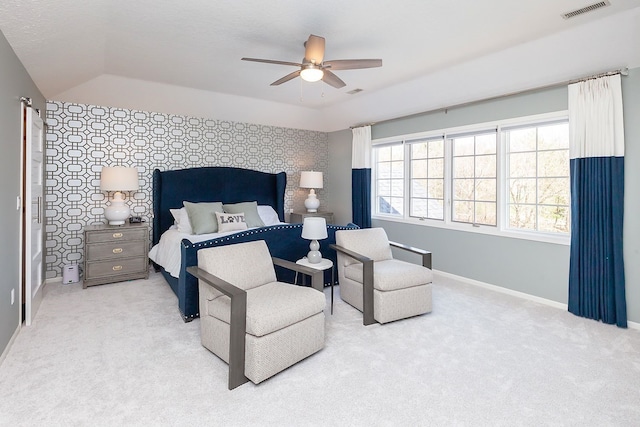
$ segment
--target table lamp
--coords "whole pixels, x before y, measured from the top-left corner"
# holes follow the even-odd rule
[[[320,246],[318,240],[327,238],[328,237],[325,218],[321,217],[308,217],[303,219],[302,238],[309,240],[311,240],[310,246],[310,250],[307,255],[307,259],[309,263],[314,264],[320,263],[322,259],[322,255],[319,250]]]
[[[123,225],[125,221],[130,215],[130,209],[125,202],[125,197],[122,192],[138,190],[139,185],[137,168],[126,167],[122,166],[115,166],[113,167],[103,167],[101,172],[100,187],[102,191],[115,192],[112,197],[109,205],[105,207],[105,217],[110,225]]]
[[[317,212],[320,203],[316,196],[315,189],[323,189],[323,176],[322,172],[310,171],[302,171],[300,178],[300,188],[309,188],[310,190],[308,197],[304,203],[306,208],[308,212]]]

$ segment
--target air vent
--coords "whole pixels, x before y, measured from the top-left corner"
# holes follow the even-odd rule
[[[347,94],[353,95],[363,91],[363,89],[357,88],[359,89],[355,89],[347,92]]]
[[[604,0],[593,4],[561,15],[565,19],[569,19],[574,17],[580,15],[590,12],[603,7],[610,6],[610,2],[608,0]]]

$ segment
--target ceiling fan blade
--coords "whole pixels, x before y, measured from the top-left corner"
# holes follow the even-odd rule
[[[300,70],[298,70],[291,73],[272,83],[271,82],[271,86],[276,86],[291,80],[299,76],[300,74]]]
[[[304,44],[305,48],[305,60],[313,63],[317,65],[321,64],[323,60],[325,49],[325,40],[323,37],[312,35],[310,35],[308,39]]]
[[[323,77],[323,81],[328,84],[335,88],[340,88],[345,87],[346,83],[340,79],[340,78],[330,71],[326,69],[325,68]]]
[[[271,64],[286,65],[301,67],[302,65],[303,64],[290,62],[273,60],[264,59],[250,58],[241,58],[241,60],[255,62],[267,63]]]
[[[325,61],[322,68],[329,68],[332,70],[345,70],[354,69],[373,68],[382,66],[382,59],[353,59],[351,60],[337,60]]]

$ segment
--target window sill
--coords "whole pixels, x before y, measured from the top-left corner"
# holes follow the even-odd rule
[[[470,224],[456,223],[446,223],[442,221],[432,220],[427,219],[423,220],[411,218],[410,219],[384,215],[372,215],[373,220],[387,221],[427,227],[447,229],[457,231],[482,234],[500,237],[511,238],[562,245],[566,246],[570,245],[570,235],[557,235],[537,232],[533,232],[509,230],[501,230],[496,227],[486,226],[474,226]]]

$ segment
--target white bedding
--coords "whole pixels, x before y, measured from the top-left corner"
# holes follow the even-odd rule
[[[178,278],[179,276],[181,264],[181,252],[180,243],[183,239],[187,239],[193,243],[196,243],[208,240],[241,232],[245,232],[247,230],[195,235],[181,233],[174,224],[167,231],[162,234],[158,244],[152,247],[149,253],[149,258],[157,264],[161,266],[172,276]]]

